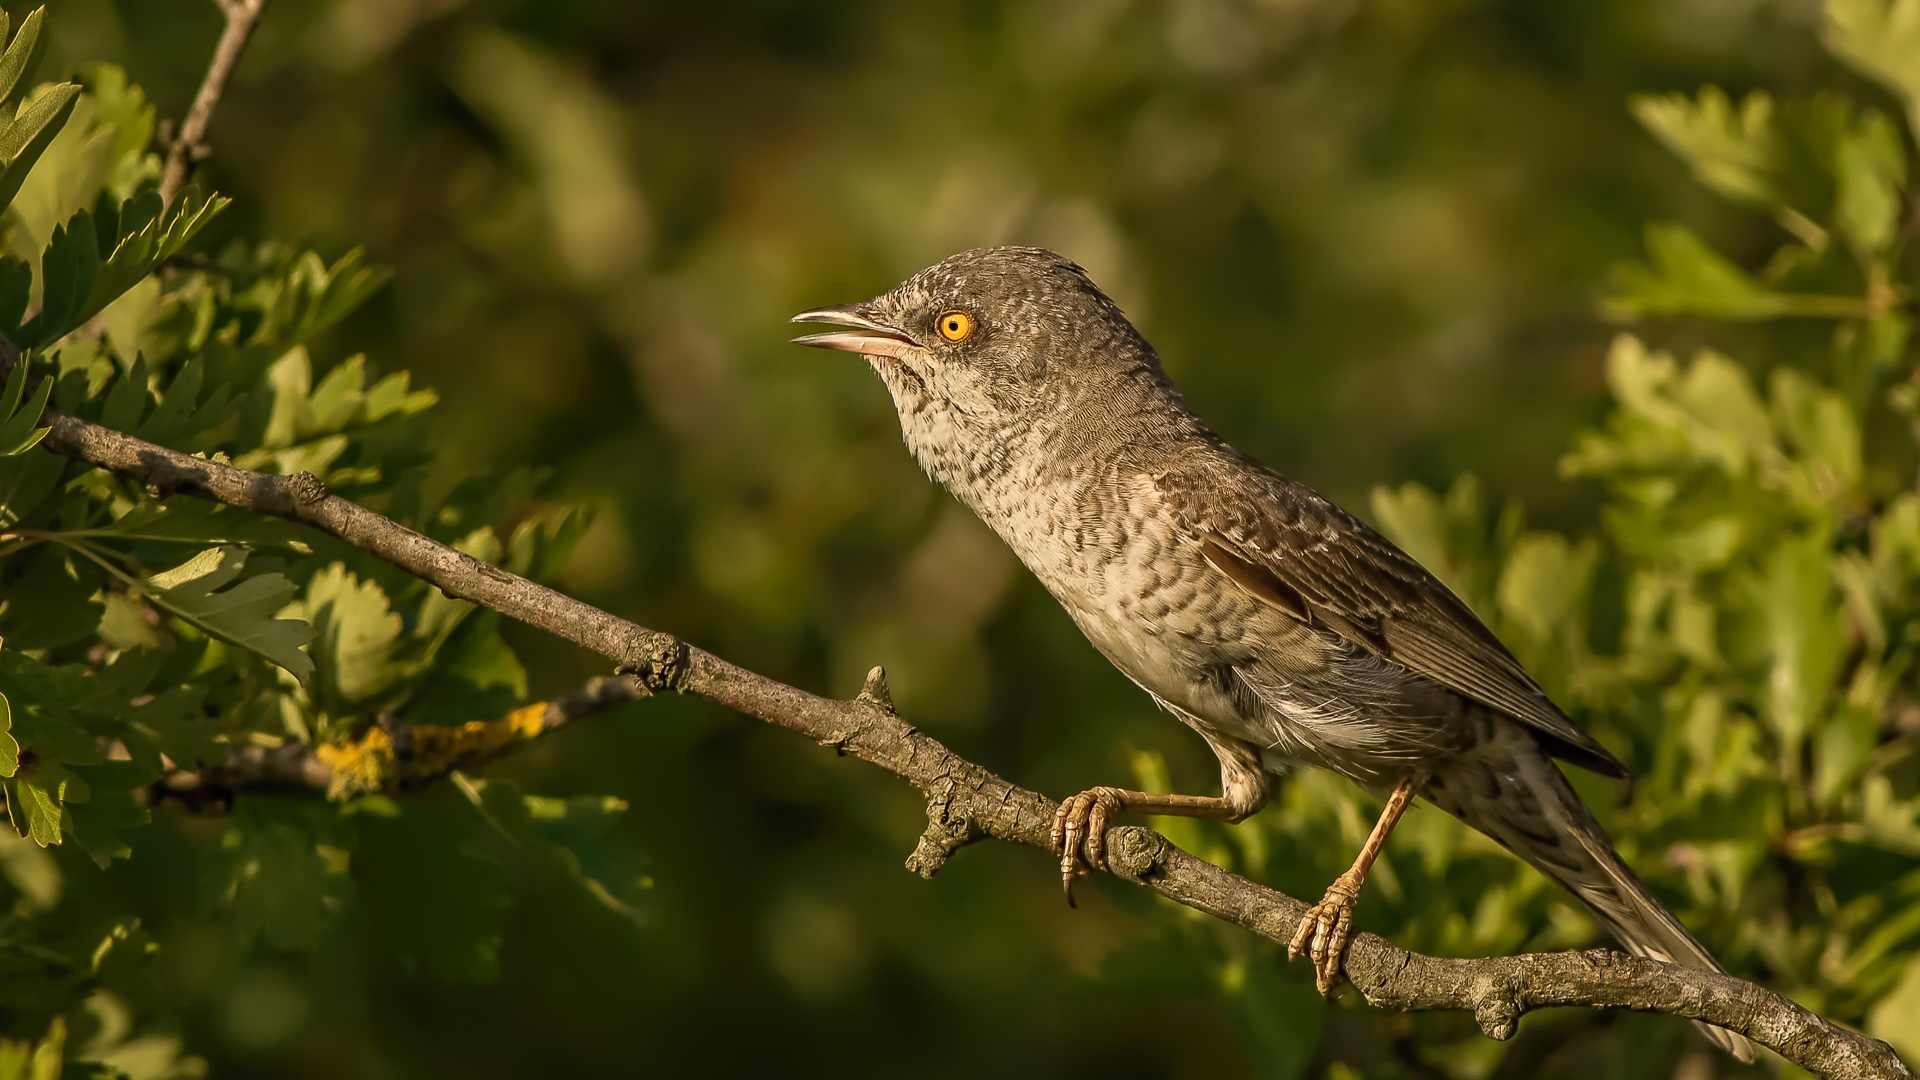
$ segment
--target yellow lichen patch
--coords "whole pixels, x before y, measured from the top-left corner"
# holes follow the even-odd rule
[[[434,775],[467,758],[494,753],[515,742],[537,736],[544,730],[545,703],[534,703],[521,708],[496,721],[473,721],[457,727],[419,726],[412,728],[414,752],[414,772],[422,777]]]
[[[316,749],[316,756],[333,771],[333,779],[329,786],[328,798],[337,800],[382,789],[393,776],[395,756],[391,739],[385,730],[377,726],[371,728],[357,741],[339,745],[324,745]]]

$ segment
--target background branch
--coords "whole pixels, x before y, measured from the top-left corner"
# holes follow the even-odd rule
[[[159,190],[164,205],[171,206],[186,183],[193,166],[210,153],[205,137],[214,111],[268,0],[216,0],[225,18],[225,26],[204,78],[176,135],[171,141]]]
[[[291,741],[273,747],[245,746],[232,749],[222,763],[171,770],[148,790],[149,800],[174,796],[191,803],[221,798],[239,789],[263,787],[305,787],[326,790],[331,799],[418,786],[456,769],[471,766],[580,718],[617,708],[640,695],[633,682],[619,676],[590,679],[581,689],[553,700],[526,705],[499,719],[452,726],[378,723],[349,744],[317,746]]]
[[[457,597],[519,619],[607,657],[648,691],[685,691],[805,735],[836,750],[874,763],[917,785],[927,797],[928,825],[906,866],[929,877],[961,846],[989,837],[1047,849],[1055,803],[959,757],[896,716],[881,669],[873,669],[861,694],[849,702],[822,698],[728,663],[670,635],[639,626],[454,550],[335,495],[310,473],[275,477],[180,453],[49,409],[46,449],[133,479],[156,498],[185,494],[303,523],[358,546]],[[1834,1077],[1911,1077],[1888,1045],[1830,1023],[1777,993],[1730,976],[1637,959],[1602,950],[1481,959],[1444,959],[1407,952],[1374,935],[1360,934],[1349,947],[1345,967],[1349,980],[1376,1006],[1401,1010],[1469,1009],[1489,1038],[1508,1039],[1525,1011],[1546,1006],[1616,1007],[1686,1016],[1738,1032],[1820,1075]],[[1307,905],[1190,855],[1150,829],[1135,826],[1113,829],[1108,844],[1111,873],[1277,942],[1287,940]],[[0,348],[0,377],[13,365],[12,349]]]

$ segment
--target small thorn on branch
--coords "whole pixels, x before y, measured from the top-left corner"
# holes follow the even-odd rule
[[[862,690],[855,700],[873,705],[890,714],[897,713],[891,700],[886,675],[882,666],[874,666],[867,675]]]

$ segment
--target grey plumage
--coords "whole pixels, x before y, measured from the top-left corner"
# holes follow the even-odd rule
[[[1379,793],[1404,785],[1493,838],[1571,890],[1635,954],[1718,971],[1718,965],[1622,862],[1552,759],[1618,777],[1626,770],[1608,750],[1574,725],[1473,613],[1413,559],[1343,510],[1235,450],[1198,418],[1164,374],[1154,351],[1078,265],[1040,248],[990,248],[956,255],[870,302],[804,312],[794,320],[854,327],[797,341],[865,354],[894,398],[907,447],[927,470],[1004,539],[1105,657],[1212,745],[1223,769],[1220,800],[1185,796],[1174,811],[1239,821],[1264,805],[1270,774],[1301,766],[1332,769]],[[1166,807],[1139,793],[1097,788],[1063,811],[1069,888],[1083,828],[1086,860],[1098,863],[1105,813],[1125,805]],[[1370,853],[1363,854],[1347,895],[1322,903],[1340,909],[1329,961],[1333,966]],[[1703,1027],[1722,1047],[1750,1057],[1744,1038]]]

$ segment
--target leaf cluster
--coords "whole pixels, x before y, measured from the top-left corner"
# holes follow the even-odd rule
[[[492,614],[446,596],[357,550],[288,523],[185,497],[155,498],[112,475],[54,455],[41,446],[48,406],[173,449],[280,475],[305,471],[416,530],[528,576],[551,574],[590,521],[583,508],[541,504],[537,471],[437,485],[430,473],[433,394],[356,356],[328,361],[319,341],[387,282],[356,250],[331,261],[310,250],[237,241],[209,254],[194,241],[228,201],[189,188],[171,207],[160,202],[152,109],[115,68],[90,66],[83,79],[21,92],[44,18],[33,12],[1,56],[0,203],[10,204],[39,155],[66,137],[94,166],[34,178],[40,204],[73,208],[36,242],[31,209],[7,206],[0,269],[0,334],[18,350],[0,389],[0,798],[18,839],[0,839],[0,868],[18,901],[0,919],[0,966],[21,1032],[86,1004],[83,1055],[109,1061],[116,1045],[104,1012],[155,1002],[142,922],[160,898],[114,898],[107,881],[47,852],[77,849],[102,871],[131,856],[171,778],[214,774],[242,748],[326,750],[377,726],[493,721],[524,701],[527,677]],[[403,962],[458,978],[490,978],[511,878],[555,874],[629,919],[639,864],[600,838],[625,805],[599,796],[560,801],[524,793],[511,782],[460,779],[453,798],[384,794],[331,803],[320,792],[201,793],[197,808],[231,812],[189,857],[233,947],[314,950],[343,911],[363,904]]]

